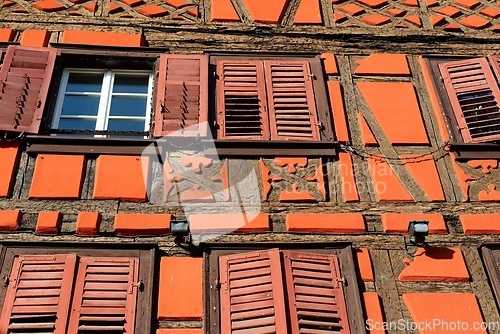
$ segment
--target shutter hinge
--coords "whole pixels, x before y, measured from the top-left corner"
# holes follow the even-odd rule
[[[346,285],[346,281],[345,277],[339,277],[341,278],[336,278],[337,285],[338,284],[340,284],[338,283],[345,285]]]
[[[142,281],[139,281],[135,283],[131,283],[129,287],[128,293],[131,294],[133,293],[133,288],[136,287],[138,288],[138,291],[143,291],[144,289],[144,285]]]
[[[324,124],[322,122],[318,122],[317,124],[316,122],[316,125],[320,130],[324,130],[325,128]]]
[[[220,79],[220,76],[215,72],[213,72],[213,77],[216,79]]]
[[[216,290],[220,290],[221,284],[219,280],[217,279],[215,279],[214,282],[214,287]]]
[[[10,283],[10,278],[9,276],[5,276],[3,277],[4,283],[4,287],[7,287]]]

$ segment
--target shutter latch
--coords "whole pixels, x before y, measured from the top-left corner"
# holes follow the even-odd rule
[[[144,285],[142,281],[139,281],[135,283],[131,283],[129,287],[128,293],[131,294],[133,293],[133,288],[136,287],[138,288],[138,291],[143,291],[144,289]]]
[[[3,277],[4,281],[4,287],[7,287],[10,283],[10,278],[9,276],[5,276]]]

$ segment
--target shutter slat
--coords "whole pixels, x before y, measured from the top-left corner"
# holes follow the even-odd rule
[[[138,280],[138,270],[139,258],[86,257],[81,257],[76,280],[73,304],[69,323],[68,334],[95,332],[118,331],[125,334],[134,333]]]
[[[42,119],[46,99],[57,53],[57,50],[53,48],[33,48],[17,46],[8,46],[6,54],[0,72],[0,116],[0,130],[17,132],[38,133],[39,127]]]
[[[266,85],[269,107],[269,113],[271,133],[273,139],[286,140],[319,140],[319,136],[317,114],[312,82],[308,61],[265,61],[265,67]],[[305,121],[296,122],[298,118]]]
[[[218,134],[218,138],[225,139],[269,139],[269,127],[267,109],[267,102],[264,84],[264,70],[262,61],[225,61],[217,61],[217,76],[218,82],[216,86],[217,104],[217,122],[219,126]]]
[[[491,70],[489,66],[486,58],[475,58],[471,59],[449,62],[439,64],[439,67],[449,99],[463,138],[464,142],[480,142],[500,140],[500,126],[497,120],[500,116],[500,90]],[[498,62],[492,64],[498,76]],[[477,124],[488,124],[483,126]]]
[[[31,333],[43,329],[51,329],[50,333],[59,334],[66,334],[66,326],[76,260],[76,254],[66,255],[33,255],[16,257],[13,264],[0,321],[0,334],[7,334],[9,329],[14,330],[21,329]],[[54,272],[58,274],[58,278],[53,277]]]
[[[165,136],[176,132],[176,135],[187,136],[207,136],[208,108],[208,56],[204,55],[184,55],[162,54],[160,60],[155,113],[155,127],[154,134],[156,137]]]
[[[219,258],[220,283],[221,329],[221,333],[287,333],[284,300],[284,294],[281,273],[281,266],[279,250],[272,250],[253,252],[223,256]],[[241,282],[241,277],[253,277],[244,281],[250,282],[250,286],[245,287]],[[263,264],[268,268],[269,272],[262,272]],[[234,284],[240,286],[235,289]],[[253,267],[254,263],[258,267]],[[257,281],[261,283],[255,285]]]
[[[338,259],[335,255],[313,254],[287,251],[283,251],[284,265],[286,277],[286,284],[292,334],[317,333],[349,333],[349,326],[342,285],[338,282],[340,278]]]

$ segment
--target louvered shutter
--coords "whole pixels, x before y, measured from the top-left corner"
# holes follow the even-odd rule
[[[34,48],[15,46],[9,46],[0,72],[0,130],[18,132],[37,133],[40,125],[47,96],[56,56],[58,51],[53,48]]]
[[[319,140],[318,121],[311,74],[308,61],[265,61],[265,71],[271,133],[273,139],[286,140]]]
[[[340,273],[338,259],[335,255],[312,254],[296,252],[283,251],[284,264],[286,279],[286,286],[291,326],[291,334],[324,333],[349,333],[349,327]]]
[[[68,334],[99,333],[106,332],[130,334],[134,332],[138,282],[139,258],[103,257],[81,257],[76,280]]]
[[[181,55],[163,54],[160,57],[155,114],[155,128],[154,133],[156,137],[165,136],[178,131],[184,136],[207,136],[208,109],[208,56],[204,55]]]
[[[244,253],[219,257],[220,275],[220,293],[221,333],[229,334],[246,333],[270,333],[287,334],[283,285],[282,280],[279,249]]]
[[[269,125],[265,87],[263,61],[234,61],[224,60],[217,62],[217,83],[216,87],[217,105],[217,122],[219,127],[218,138],[227,139],[269,139]]]
[[[470,59],[443,63],[439,64],[440,70],[449,99],[463,138],[465,142],[480,142],[491,141],[500,139],[500,91],[486,59],[485,58]]]
[[[6,293],[0,324],[0,334],[15,333],[43,333],[66,334],[66,326],[68,318],[69,306],[76,261],[76,254],[68,255],[24,255],[15,258]]]
[[[491,67],[492,67],[497,79],[497,83],[498,81],[500,84],[500,57],[491,55],[488,56],[488,60],[490,63]]]

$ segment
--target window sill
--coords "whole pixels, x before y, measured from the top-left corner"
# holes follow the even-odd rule
[[[33,154],[69,153],[74,154],[96,154],[123,155],[162,154],[166,151],[186,150],[202,148],[207,156],[236,157],[271,157],[282,156],[335,157],[337,153],[337,142],[285,141],[264,141],[242,140],[204,140],[198,141],[194,138],[174,138],[185,145],[177,145],[174,141],[170,143],[163,140],[145,139],[101,138],[89,138],[62,136],[27,135],[26,140],[26,152]],[[149,152],[144,149],[156,142],[158,148]],[[192,147],[192,143],[201,143]]]
[[[472,143],[452,142],[449,146],[451,151],[455,153],[456,160],[461,161],[465,161],[475,159],[500,159],[500,144],[486,143]]]

